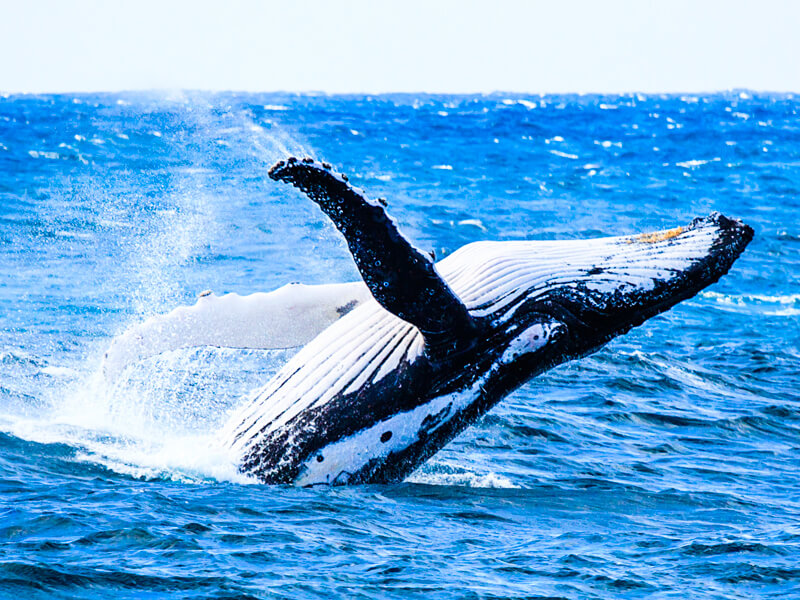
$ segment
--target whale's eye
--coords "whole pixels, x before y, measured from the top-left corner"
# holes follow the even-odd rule
[[[391,438],[392,436],[392,432],[390,431],[386,431],[381,435],[380,440],[380,441],[384,443],[388,442]]]
[[[316,461],[321,463],[322,462],[324,461],[324,457],[322,455],[318,455],[316,458]]]

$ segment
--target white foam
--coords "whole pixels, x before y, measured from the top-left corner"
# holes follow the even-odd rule
[[[88,358],[60,355],[57,362],[6,347],[0,357],[13,370],[26,396],[24,404],[9,401],[0,408],[0,428],[19,438],[41,443],[63,443],[75,448],[75,460],[92,462],[133,477],[166,478],[187,481],[220,480],[242,482],[251,481],[238,472],[238,458],[217,442],[217,432],[247,391],[259,386],[289,357],[286,351],[199,349],[167,352],[125,369],[113,384],[101,376],[100,359],[110,340],[102,339],[83,349]],[[118,267],[105,273],[105,282],[128,301],[118,330],[173,308],[182,294],[180,281],[195,255],[215,234],[215,204],[225,200],[208,195],[207,177],[218,174],[207,167],[201,152],[199,161],[173,172],[173,187],[164,191],[159,204],[169,207],[147,222],[134,222],[130,190],[118,191],[112,181],[93,180],[81,191],[90,199],[95,195],[98,222],[115,228]],[[218,140],[234,143],[233,147],[269,162],[293,152],[309,154],[291,135],[277,127],[261,128],[245,113],[220,116],[211,107],[204,111],[200,102],[193,102],[191,111],[182,96],[173,101],[184,104],[184,112],[196,132],[196,142],[214,149]],[[58,155],[32,149],[32,158],[54,158]],[[154,137],[168,137],[168,131],[150,131]],[[76,143],[86,141],[85,136],[75,136]],[[104,142],[92,137],[91,143]],[[234,127],[221,127],[232,122]]]
[[[554,155],[560,157],[570,159],[579,159],[578,155],[563,152],[556,150],[550,150],[549,152]]]
[[[689,160],[676,163],[676,166],[683,168],[687,168],[691,169],[714,162],[719,162],[721,159],[718,157],[713,157],[715,158],[705,160],[697,159]]]
[[[252,480],[238,472],[238,457],[217,441],[217,431],[243,392],[257,384],[266,371],[275,370],[262,361],[263,369],[241,369],[232,354],[238,351],[214,350],[174,352],[130,370],[116,384],[108,384],[98,370],[91,372],[72,367],[42,366],[37,372],[51,374],[53,380],[36,381],[42,404],[14,415],[6,411],[0,417],[0,428],[19,438],[43,444],[66,444],[76,449],[75,460],[100,464],[113,471],[138,478],[163,478],[191,482],[214,480],[248,483]],[[215,372],[230,367],[233,362],[239,379],[232,384],[227,377],[223,386],[214,379]],[[99,360],[93,357],[89,364],[99,365]]]
[[[416,484],[453,487],[452,486],[475,488],[502,489],[518,489],[520,486],[504,476],[491,472],[483,474],[474,473],[469,471],[459,472],[450,472],[440,471],[433,467],[418,470],[407,478],[407,482]]]
[[[775,295],[763,294],[726,294],[713,291],[704,291],[700,293],[700,297],[714,301],[719,304],[731,307],[748,308],[758,308],[759,306],[772,304],[786,306],[786,309],[778,309],[771,312],[763,312],[766,314],[781,316],[793,316],[794,314],[792,305],[800,305],[800,294]]]

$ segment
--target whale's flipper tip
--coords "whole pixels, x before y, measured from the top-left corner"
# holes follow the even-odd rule
[[[325,162],[319,163],[310,157],[298,158],[294,156],[290,156],[285,160],[280,160],[271,167],[268,172],[268,176],[272,179],[278,181],[291,181],[291,175],[299,171],[302,171],[307,173],[315,171],[322,172],[331,170],[331,165]]]

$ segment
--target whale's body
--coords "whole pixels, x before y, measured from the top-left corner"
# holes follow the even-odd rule
[[[371,295],[315,337],[232,416],[222,436],[241,461],[241,470],[267,483],[292,483],[303,485],[400,481],[515,388],[550,367],[597,350],[606,342],[713,283],[726,272],[751,239],[753,230],[740,222],[715,214],[675,229],[652,234],[576,241],[473,242],[435,264],[405,240],[379,203],[369,201],[344,178],[309,160],[291,159],[272,168],[270,177],[292,183],[315,200],[343,233]]]

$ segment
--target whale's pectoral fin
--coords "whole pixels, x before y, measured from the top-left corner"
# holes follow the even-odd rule
[[[476,326],[464,305],[440,276],[430,258],[412,245],[399,231],[395,223],[386,213],[381,203],[368,200],[363,194],[348,184],[345,176],[332,173],[327,165],[320,166],[312,160],[291,158],[274,165],[268,174],[272,179],[290,183],[302,191],[318,204],[345,237],[356,264],[372,295],[385,309],[417,327],[425,338],[426,350],[431,354],[456,350],[473,339]]]
[[[361,281],[349,283],[317,285],[289,284],[271,292],[247,295],[229,294],[218,296],[208,293],[201,296],[195,305],[179,307],[168,313],[154,316],[133,326],[113,339],[105,354],[102,369],[108,381],[112,381],[130,364],[165,352],[187,347],[210,346],[236,348],[290,348],[304,345],[354,307],[369,299],[369,292]]]

